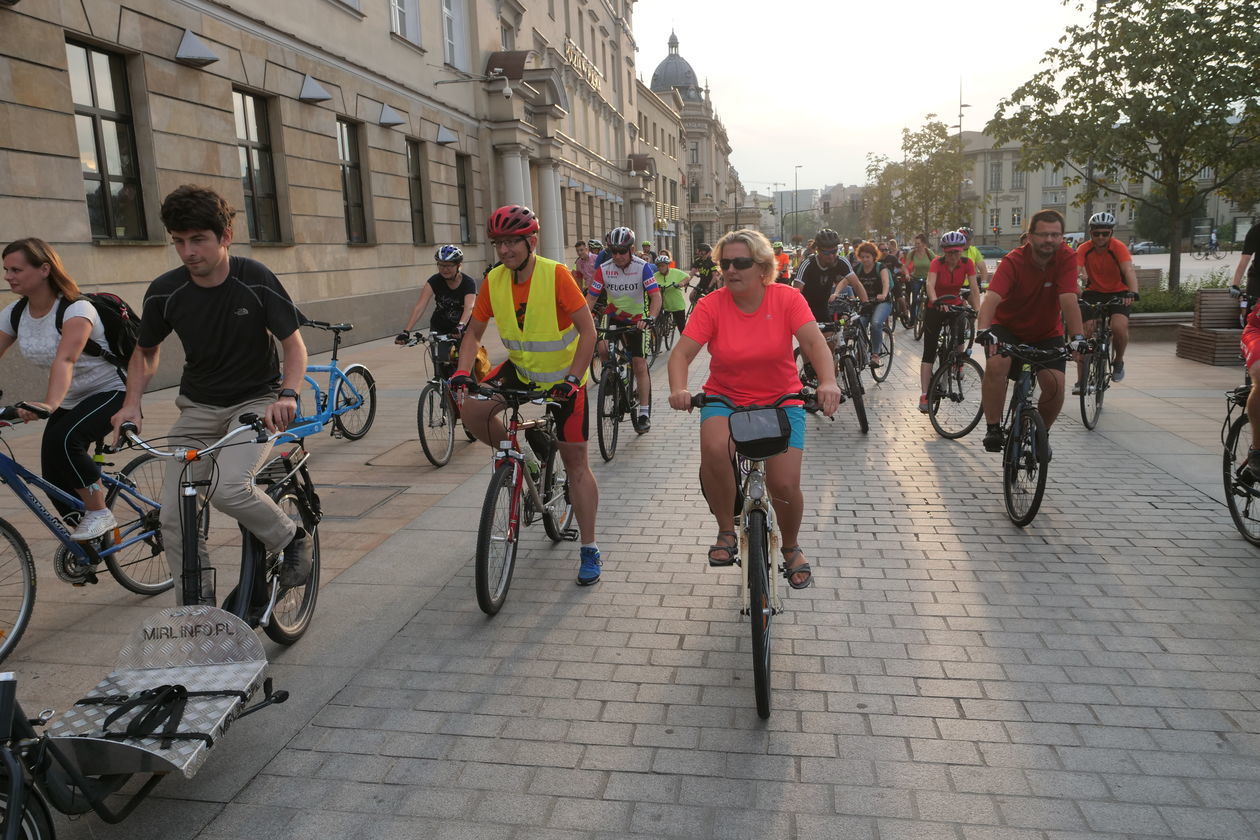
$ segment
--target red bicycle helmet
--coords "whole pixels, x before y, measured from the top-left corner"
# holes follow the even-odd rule
[[[539,232],[540,226],[536,214],[527,207],[519,205],[508,205],[499,208],[491,215],[487,223],[487,232],[490,238],[509,236],[527,236]]]

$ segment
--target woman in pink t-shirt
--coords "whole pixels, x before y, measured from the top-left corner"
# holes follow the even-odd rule
[[[774,282],[778,267],[770,243],[760,231],[740,230],[723,235],[713,250],[721,269],[724,286],[699,301],[668,362],[671,408],[690,411],[692,395],[687,388],[688,367],[706,343],[711,356],[710,374],[703,391],[724,396],[738,405],[763,405],[802,388],[792,354],[794,337],[819,375],[817,398],[825,415],[834,415],[840,400],[831,353],[804,298],[797,289]],[[708,405],[701,412],[701,476],[706,497],[718,526],[718,538],[708,552],[710,566],[727,566],[736,562],[738,542],[732,513],[736,490],[731,464],[729,408]],[[797,543],[804,505],[800,482],[804,435],[804,409],[799,404],[786,406],[793,427],[788,450],[767,460],[767,481],[782,534],[782,549],[788,582],[794,589],[806,588],[812,581],[810,566]]]

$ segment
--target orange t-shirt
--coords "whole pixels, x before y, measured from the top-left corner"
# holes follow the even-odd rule
[[[789,277],[791,273],[790,264],[790,256],[785,252],[774,255],[778,266],[778,278]]]
[[[1109,239],[1106,248],[1096,248],[1091,241],[1084,242],[1077,248],[1077,263],[1085,269],[1087,277],[1086,291],[1108,293],[1117,293],[1127,291],[1128,286],[1120,269],[1121,264],[1132,261],[1132,257],[1125,244],[1113,236]]]
[[[586,306],[586,297],[566,266],[559,264],[556,267],[556,299],[558,326],[563,331],[573,324],[570,314]],[[489,292],[489,282],[483,282],[477,296],[472,317],[483,323],[487,323],[493,315]],[[516,310],[518,325],[523,329],[527,301],[533,278],[522,284],[512,283],[513,300]]]

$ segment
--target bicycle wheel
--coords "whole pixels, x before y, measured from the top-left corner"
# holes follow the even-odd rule
[[[845,396],[852,401],[857,417],[861,431],[866,434],[869,430],[869,424],[862,391],[863,389],[857,367],[852,357],[846,355],[842,361]]]
[[[764,511],[751,510],[746,524],[748,539],[748,556],[745,560],[747,571],[755,698],[758,716],[763,719],[769,718],[771,710],[771,629],[772,607],[770,593],[769,535]]]
[[[982,415],[981,393],[983,377],[982,368],[973,358],[955,356],[952,364],[948,362],[940,366],[934,373],[930,382],[928,392],[929,419],[933,427],[940,436],[949,439],[958,439],[970,433],[978,423]]]
[[[105,504],[113,512],[119,524],[117,531],[120,543],[143,536],[134,544],[105,555],[103,559],[112,576],[125,588],[138,594],[151,595],[162,593],[172,588],[173,582],[170,566],[165,556],[160,525],[160,502],[167,465],[159,458],[149,453],[143,453],[124,466],[114,477],[117,482],[133,489],[140,497],[124,491],[120,486],[110,485]],[[209,505],[202,505],[197,524],[204,538],[208,534]],[[113,544],[112,535],[107,535],[109,544]]]
[[[566,532],[571,527],[574,516],[567,475],[563,460],[553,446],[544,466],[540,490],[543,500],[542,522],[548,536],[554,543],[566,539]]]
[[[5,520],[0,519],[0,661],[4,660],[15,648],[30,620],[36,597],[36,572],[30,550],[21,534]]]
[[[488,615],[495,615],[504,604],[511,581],[522,519],[522,493],[518,485],[518,461],[506,458],[492,474],[483,505],[477,539],[475,559],[475,588],[479,608]]]
[[[1244,480],[1241,473],[1247,459],[1251,438],[1251,431],[1248,418],[1245,412],[1233,421],[1226,436],[1224,447],[1223,464],[1224,491],[1230,514],[1239,533],[1251,544],[1260,546],[1260,486]]]
[[[669,313],[664,334],[664,349],[671,350],[675,341],[675,337],[677,333],[676,324],[673,320],[673,313]]]
[[[1101,413],[1108,375],[1108,364],[1107,354],[1104,348],[1103,352],[1095,352],[1088,354],[1084,367],[1082,387],[1079,399],[1081,410],[1082,423],[1086,428],[1091,430],[1095,428]]]
[[[611,461],[616,453],[621,411],[620,402],[621,383],[616,368],[613,366],[604,368],[597,390],[597,435],[601,456],[605,462]]]
[[[448,463],[453,451],[456,423],[454,406],[444,386],[429,382],[420,393],[417,406],[417,424],[420,442],[426,458],[436,467],[441,467]]]
[[[883,364],[878,367],[872,366],[872,375],[877,384],[888,380],[894,360],[894,340],[893,333],[886,323],[883,329],[882,356]]]
[[[661,335],[657,325],[654,322],[652,326],[642,338],[646,343],[646,350],[647,364],[649,368],[654,366],[659,356],[662,345]]]
[[[913,335],[915,340],[922,340],[925,327],[925,323],[924,314],[921,310],[925,301],[920,301],[920,309],[913,321]]]
[[[18,840],[55,840],[55,833],[47,806],[33,785],[26,789],[26,799],[17,834]],[[8,797],[9,775],[7,770],[0,770],[0,808],[0,824],[6,819],[8,810]]]
[[[339,381],[335,394],[333,423],[343,436],[350,440],[358,440],[365,436],[371,427],[376,412],[376,387],[374,378],[368,369],[362,365],[354,364],[344,370],[345,381]]]
[[[289,517],[306,530],[312,543],[312,562],[310,572],[305,582],[298,586],[283,590],[278,598],[265,631],[269,638],[280,644],[289,645],[295,643],[308,629],[315,610],[319,586],[320,562],[320,547],[318,531],[318,523],[306,504],[304,496],[292,479],[280,486],[277,504]],[[283,552],[276,554],[267,577],[269,582],[273,573],[278,573],[278,568],[283,559]],[[250,542],[257,542],[251,537]]]
[[[1045,428],[1041,416],[1035,409],[1026,408],[1019,410],[1006,444],[1003,461],[1003,475],[1004,497],[1008,516],[1015,525],[1023,527],[1031,522],[1039,509],[1044,493],[1048,472],[1044,454],[1047,445]]]

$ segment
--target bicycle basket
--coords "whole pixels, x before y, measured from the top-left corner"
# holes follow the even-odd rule
[[[782,408],[760,407],[736,410],[730,415],[729,424],[731,438],[738,453],[751,460],[762,460],[786,451],[791,433],[791,425],[786,411]]]

